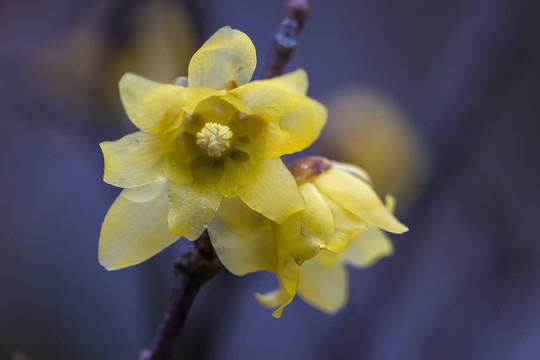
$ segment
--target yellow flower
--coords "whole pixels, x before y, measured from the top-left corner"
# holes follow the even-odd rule
[[[182,236],[192,240],[197,238],[213,218],[224,198],[239,198],[252,209],[279,223],[305,206],[304,201],[293,178],[278,156],[305,149],[317,138],[326,120],[326,110],[321,104],[307,97],[307,76],[302,69],[273,79],[249,82],[256,65],[256,51],[249,38],[242,32],[225,27],[216,32],[193,56],[189,65],[187,78],[180,78],[173,84],[162,84],[128,73],[120,80],[120,95],[129,118],[140,130],[117,141],[100,143],[105,159],[104,180],[113,185],[125,188],[111,207],[102,225],[99,248],[100,263],[108,269],[116,269],[140,263],[159,252]]]
[[[280,318],[284,307],[292,301],[298,289],[307,302],[327,312],[337,311],[344,303],[347,291],[345,274],[341,260],[361,266],[368,266],[379,257],[391,253],[391,244],[380,229],[395,233],[402,233],[409,230],[395,218],[389,208],[385,207],[370,185],[368,176],[363,170],[352,165],[333,163],[322,157],[308,157],[296,161],[289,168],[295,178],[306,205],[305,209],[293,214],[280,224],[271,221],[251,210],[237,199],[225,199],[208,229],[213,245],[222,263],[234,274],[242,275],[255,271],[264,270],[277,273],[281,288],[264,295],[257,294],[257,299],[268,308],[277,308],[273,315]],[[322,274],[332,282],[317,278],[321,273],[320,269],[329,269]],[[324,294],[328,290],[333,294]]]

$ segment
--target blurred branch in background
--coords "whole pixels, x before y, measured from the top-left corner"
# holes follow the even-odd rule
[[[313,0],[287,0],[285,7],[282,13],[279,27],[274,36],[269,52],[266,64],[262,75],[263,79],[270,78],[283,74],[286,66],[292,57],[297,44],[298,37],[304,26],[310,10]]]

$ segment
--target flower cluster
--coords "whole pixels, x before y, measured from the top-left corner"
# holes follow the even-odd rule
[[[399,233],[408,230],[391,215],[392,200],[385,207],[374,192],[365,173],[354,166],[333,163],[320,157],[299,160],[287,168],[279,157],[305,149],[317,138],[326,120],[326,108],[307,96],[307,75],[301,70],[271,79],[250,82],[256,63],[255,47],[243,32],[225,27],[216,32],[193,56],[189,65],[187,78],[180,78],[170,84],[162,84],[128,73],[120,80],[120,95],[129,118],[140,130],[119,140],[100,144],[105,160],[104,181],[124,189],[106,214],[102,227],[99,245],[99,262],[109,270],[131,266],[146,260],[182,237],[194,240],[207,228],[218,257],[230,271],[239,275],[262,270],[278,274],[280,289],[257,297],[264,306],[278,309],[273,314],[278,317],[297,292],[309,303],[327,312],[333,312],[345,304],[347,289],[345,263],[366,267],[380,257],[392,253],[392,245],[379,229]]]

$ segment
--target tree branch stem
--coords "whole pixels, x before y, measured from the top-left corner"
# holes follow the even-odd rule
[[[173,292],[168,310],[161,324],[150,359],[153,360],[170,360],[173,353],[173,346],[178,339],[189,311],[194,300],[202,286],[216,275],[219,269],[219,263],[216,255],[212,247],[207,230],[194,242],[195,251],[191,251],[184,254],[180,260],[174,264],[175,270],[175,287]]]
[[[269,52],[262,79],[270,78],[281,75],[284,71],[287,64],[291,59],[297,44],[298,38],[303,28],[311,7],[313,0],[287,0],[284,9],[282,13],[279,27],[274,36]]]

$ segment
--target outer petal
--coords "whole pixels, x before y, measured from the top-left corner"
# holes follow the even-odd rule
[[[207,228],[217,255],[228,270],[234,274],[241,275],[256,271],[265,270],[272,272],[277,272],[277,254],[273,231],[270,221],[244,204],[239,198],[224,198],[214,218]]]
[[[100,144],[104,157],[105,162],[104,175],[104,181],[113,185],[126,188],[142,186],[163,178],[164,176],[160,164],[162,158],[170,148],[162,142],[159,136],[140,131],[126,136],[114,142],[103,142]]]
[[[306,98],[304,102],[294,111],[285,115],[279,122],[269,123],[266,136],[267,140],[267,145],[265,153],[265,157],[273,157],[292,153],[303,150],[309,146],[318,138],[327,118],[327,113],[326,109],[323,105],[312,99]]]
[[[179,237],[175,235],[170,235],[167,220],[167,215],[169,211],[169,205],[167,195],[168,181],[162,180],[139,188],[123,190],[109,210],[102,225],[99,243],[99,260],[102,265],[109,270],[118,269],[137,264],[146,260],[176,241]]]
[[[293,299],[296,293],[299,283],[300,265],[292,258],[287,256],[287,252],[281,248],[279,256],[282,264],[279,269],[278,276],[280,284],[280,288],[276,290],[263,295],[258,293],[255,295],[258,301],[264,306],[268,308],[273,308],[280,307],[274,311],[272,315],[277,318],[281,317],[284,307],[288,305]]]
[[[211,37],[202,46],[193,56],[190,62],[188,70],[188,77],[190,86],[208,86],[216,88],[230,88],[242,85],[248,83],[254,71],[256,64],[256,53],[255,48],[247,35],[238,30],[234,30],[227,26],[220,29]]]
[[[264,159],[254,164],[253,170],[247,176],[252,177],[253,181],[239,190],[238,194],[245,203],[254,210],[274,221],[280,223],[292,214],[304,208],[304,202],[293,177],[283,163],[280,158],[273,158],[271,159]]]
[[[162,133],[177,127],[182,121],[181,110],[183,103],[183,93],[185,88],[179,85],[167,84],[162,84],[131,73],[126,73],[120,81],[119,86],[121,99],[127,114],[133,123],[139,128],[144,131],[156,134]]]
[[[402,233],[408,230],[407,227],[400,223],[382,203],[372,188],[362,180],[350,174],[334,169],[322,174],[313,180],[314,184],[326,195],[347,210],[360,217],[366,222],[377,226],[387,231],[397,233]]]
[[[276,226],[276,237],[280,246],[288,250],[291,256],[300,261],[305,261],[317,255],[320,249],[328,240],[332,238],[334,226],[330,210],[321,195],[311,183],[304,183],[299,187],[306,204],[306,208],[290,216],[281,224]]]
[[[266,133],[267,145],[265,157],[274,157],[302,150],[315,141],[326,121],[327,113],[325,107],[314,100],[304,96],[307,89],[307,77],[302,69],[288,74],[268,80],[255,81],[231,91],[252,109],[254,113],[262,118],[268,123]]]
[[[215,186],[195,181],[188,184],[179,185],[171,183],[169,191],[170,209],[168,217],[168,221],[171,232],[185,237],[190,240],[196,240],[208,225],[214,216],[219,206],[222,196]]]
[[[369,226],[366,231],[361,233],[352,239],[347,249],[342,253],[346,262],[357,267],[368,267],[372,265],[382,257],[393,255],[393,244],[383,231],[374,226]]]
[[[325,267],[325,262],[321,258],[327,256],[340,256],[340,254],[327,251],[322,251],[318,256],[305,262],[300,269],[300,277],[298,293],[303,300],[312,306],[327,313],[334,313],[346,304],[348,296],[348,275],[347,270],[343,264],[339,261],[332,261],[333,265],[329,267]]]
[[[226,95],[226,90],[217,90],[213,88],[205,86],[189,86],[184,93],[184,104],[182,108],[186,113],[191,114],[195,111],[195,109],[201,102],[214,96],[221,96]]]
[[[284,85],[274,79],[269,80],[258,80],[237,88],[230,91],[230,93],[236,96],[252,109],[254,114],[262,117],[267,121],[271,121],[291,112],[300,106],[306,97],[290,90],[289,85]]]

